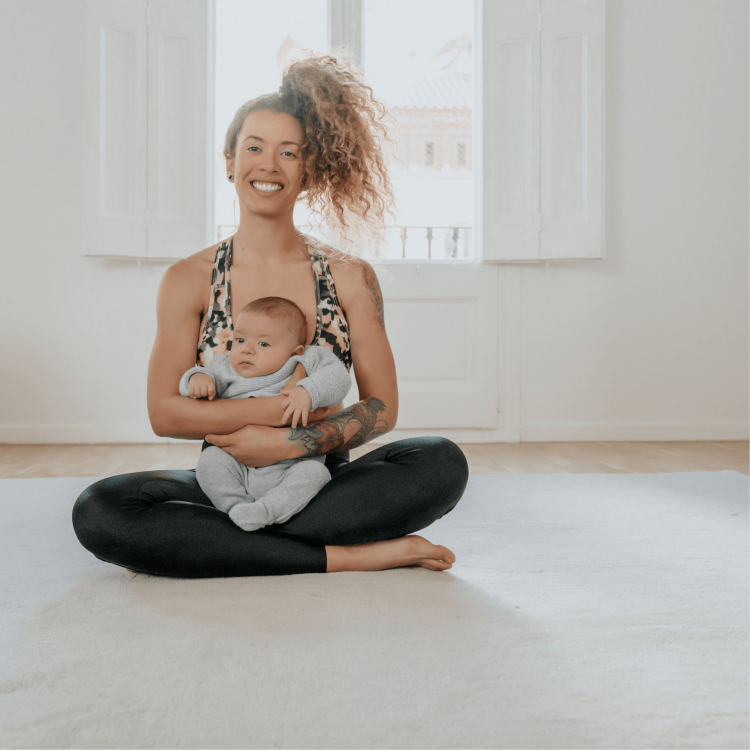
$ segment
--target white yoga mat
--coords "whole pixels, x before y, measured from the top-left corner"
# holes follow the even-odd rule
[[[732,471],[651,475],[472,476],[461,503],[421,535],[454,549],[458,561],[447,574],[411,568],[375,573],[315,574],[283,577],[182,580],[135,575],[99,561],[78,545],[69,522],[72,503],[91,478],[0,480],[1,633],[0,747],[243,748],[748,748],[748,477]]]

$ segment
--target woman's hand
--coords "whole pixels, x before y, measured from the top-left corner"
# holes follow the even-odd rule
[[[206,435],[205,439],[214,445],[221,448],[247,467],[259,467],[271,465],[291,456],[285,438],[286,430],[265,426],[249,425],[229,435]]]
[[[287,440],[288,430],[265,426],[249,425],[229,435],[207,434],[204,438],[209,442],[221,448],[245,465],[251,467],[267,466],[284,459],[296,457],[300,454],[294,452]],[[308,414],[308,426],[328,418],[331,407],[320,407]]]

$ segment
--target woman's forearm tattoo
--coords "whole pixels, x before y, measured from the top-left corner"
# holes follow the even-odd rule
[[[300,442],[306,450],[305,456],[311,456],[356,448],[388,431],[387,421],[378,418],[378,414],[385,411],[385,404],[374,396],[347,408],[318,423],[305,427],[290,428],[289,442]],[[354,433],[347,438],[344,431],[351,432],[354,427]]]
[[[382,294],[377,276],[370,265],[363,265],[365,285],[372,295],[372,299],[375,307],[376,314],[376,318],[382,329],[385,330],[384,313]]]

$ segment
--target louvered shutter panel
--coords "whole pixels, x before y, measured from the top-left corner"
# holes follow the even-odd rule
[[[601,258],[603,253],[604,196],[603,162],[604,0],[542,0],[541,67],[541,259]]]
[[[150,0],[149,31],[148,84],[148,257],[182,258],[194,253],[210,244],[208,222],[210,151],[207,146],[211,130],[210,124],[213,107],[209,80],[209,51],[213,48],[209,38],[213,33],[210,14],[213,4],[208,0]]]
[[[88,18],[87,41],[87,157],[84,196],[84,220],[85,254],[99,255],[144,256],[147,248],[146,222],[147,185],[146,172],[147,147],[146,132],[147,94],[146,51],[147,47],[146,0],[89,0],[87,7]]]
[[[484,3],[483,34],[483,107],[484,187],[483,210],[484,239],[483,257],[484,261],[539,260],[538,208],[539,204],[539,145],[540,97],[539,77],[540,45],[539,22],[540,0],[505,0]]]

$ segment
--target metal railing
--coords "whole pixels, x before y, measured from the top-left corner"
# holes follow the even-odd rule
[[[425,238],[427,242],[427,258],[432,260],[432,245],[434,237],[434,230],[448,230],[453,233],[444,238],[446,253],[445,258],[457,259],[458,255],[459,242],[461,230],[464,232],[463,238],[468,242],[471,226],[397,226],[393,228],[399,230],[399,236],[401,241],[402,251],[401,258],[407,259],[407,250],[406,246],[408,237],[408,230],[425,230]]]
[[[445,259],[458,259],[461,240],[463,240],[463,249],[462,258],[469,258],[470,252],[471,226],[429,226],[407,225],[387,226],[387,230],[397,232],[401,247],[401,259],[407,259],[407,243],[408,239],[417,240],[426,240],[427,246],[427,260],[438,259],[433,257],[433,243],[436,239],[435,230],[446,230],[446,234],[442,237],[444,254],[439,257]],[[237,227],[230,225],[218,225],[217,230],[217,242],[233,234]],[[296,228],[307,233],[312,229],[310,224],[298,224]],[[385,258],[395,256],[382,255],[382,248],[379,248],[378,256]],[[412,253],[411,258],[417,259],[418,255]],[[425,233],[419,236],[420,229]]]

